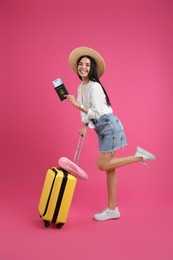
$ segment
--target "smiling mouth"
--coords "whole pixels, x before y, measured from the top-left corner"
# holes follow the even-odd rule
[[[81,70],[80,73],[87,73],[88,71]]]

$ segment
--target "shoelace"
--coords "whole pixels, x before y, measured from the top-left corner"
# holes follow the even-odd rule
[[[107,208],[106,210],[106,214],[109,214],[111,212],[110,209]]]
[[[149,168],[148,164],[144,161],[142,161],[141,164],[144,165],[145,168],[148,169],[149,169]]]

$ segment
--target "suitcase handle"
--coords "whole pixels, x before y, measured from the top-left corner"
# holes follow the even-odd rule
[[[81,153],[84,141],[84,135],[80,135],[77,146],[73,161],[78,165],[79,160]]]

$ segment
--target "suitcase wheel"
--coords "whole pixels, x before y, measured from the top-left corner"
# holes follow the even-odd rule
[[[57,225],[56,223],[56,228],[59,229],[65,224],[63,223],[58,223]]]
[[[50,225],[49,221],[44,220],[44,225],[46,228],[50,226]]]

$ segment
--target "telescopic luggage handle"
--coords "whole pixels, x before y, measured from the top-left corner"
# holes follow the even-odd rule
[[[84,136],[80,136],[79,139],[76,150],[74,157],[73,163],[70,159],[69,159],[66,157],[61,157],[58,162],[61,168],[65,169],[68,172],[72,174],[78,178],[80,179],[87,180],[88,178],[88,174],[82,169],[77,165],[79,160],[82,148],[84,141]]]
[[[80,158],[80,157],[83,145],[84,141],[84,135],[80,135],[77,146],[73,161],[74,161],[75,164],[76,162],[77,166]]]

